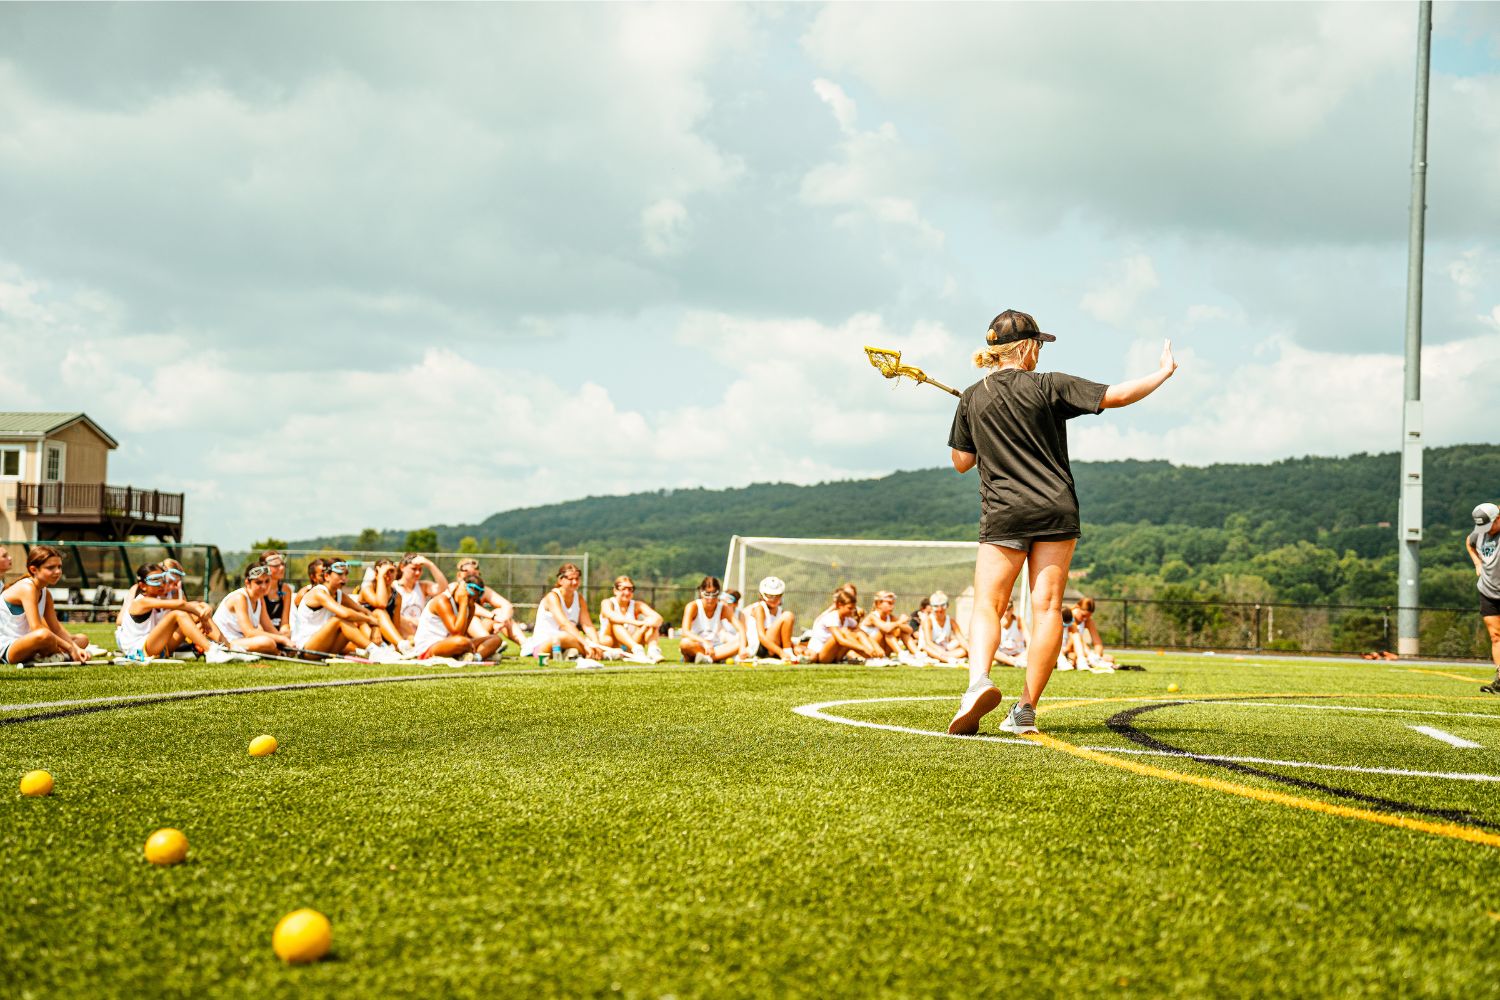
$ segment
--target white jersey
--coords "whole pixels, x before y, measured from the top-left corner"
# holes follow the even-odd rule
[[[240,626],[238,618],[230,607],[230,601],[237,596],[243,596],[246,602],[248,616],[253,626],[259,627],[263,605],[262,601],[250,602],[247,592],[242,588],[225,597],[213,614],[213,620],[228,641],[232,641],[246,638]]]
[[[534,655],[537,650],[550,648],[553,638],[564,633],[564,629],[551,613],[549,602],[544,598],[537,611],[535,627],[522,651],[522,655]],[[577,628],[580,620],[581,602],[579,595],[575,592],[572,603],[562,606],[567,620]],[[562,595],[558,595],[560,604]]]
[[[1008,655],[1016,656],[1024,652],[1027,644],[1018,619],[1013,618],[1010,624],[1002,628],[999,647],[1000,651]]]
[[[450,633],[442,618],[431,607],[431,602],[422,609],[416,633],[413,640],[415,653],[420,656],[425,653],[438,642],[449,637]],[[456,615],[458,606],[452,595],[445,592],[433,598],[433,602],[444,599],[448,600]]]
[[[143,653],[145,640],[160,621],[163,609],[157,608],[151,609],[141,621],[137,621],[136,616],[129,614],[128,606],[116,630],[116,644],[120,651],[128,655]]]
[[[5,601],[0,609],[0,654],[7,650],[11,643],[29,633],[31,629],[26,616],[24,605]],[[38,613],[44,620],[49,598],[48,592],[43,588],[37,587]]]
[[[399,615],[411,625],[416,627],[425,609],[428,599],[424,593],[421,582],[416,582],[410,590],[404,590],[397,582],[393,581],[392,588],[399,598]]]
[[[721,601],[716,604],[714,614],[710,617],[704,610],[702,600],[694,601],[694,615],[688,626],[689,633],[701,640],[716,642],[724,628],[734,629],[727,613],[726,605]]]
[[[291,635],[294,645],[301,647],[310,640],[313,634],[333,617],[332,612],[325,606],[314,608],[309,607],[309,598],[320,589],[336,602],[340,599],[340,595],[328,590],[326,584],[318,584],[304,596],[293,612]]]
[[[858,627],[858,619],[852,616],[840,617],[836,609],[830,608],[815,619],[807,648],[809,655],[818,655],[832,638],[832,629],[836,627],[853,628]]]
[[[762,623],[766,632],[770,632],[782,615],[786,613],[787,609],[783,608],[773,613],[769,606],[762,600],[750,605],[744,609],[743,613],[746,617],[746,628],[749,643],[753,649],[761,644],[758,623]],[[759,608],[759,617],[756,613]]]
[[[953,641],[953,621],[951,616],[945,615],[944,620],[940,626],[935,614],[928,618],[930,640],[940,646],[947,646]]]

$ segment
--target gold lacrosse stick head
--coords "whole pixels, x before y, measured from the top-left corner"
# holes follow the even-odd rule
[[[901,351],[889,349],[867,346],[863,349],[871,363],[885,378],[892,379],[908,377],[920,383],[927,383],[956,396],[960,395],[957,391],[931,378],[921,368],[901,363]]]

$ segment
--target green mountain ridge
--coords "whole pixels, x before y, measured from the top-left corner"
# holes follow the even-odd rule
[[[1227,577],[1247,578],[1256,598],[1385,600],[1385,577],[1394,593],[1399,456],[1387,454],[1291,458],[1267,464],[1177,466],[1165,461],[1078,462],[1073,465],[1085,529],[1074,564],[1105,589],[1151,597],[1171,585],[1206,593],[1225,590]],[[467,537],[487,549],[502,538],[511,551],[541,553],[590,551],[598,573],[624,572],[656,581],[680,580],[718,571],[732,535],[917,539],[975,538],[978,516],[978,479],[937,468],[896,472],[877,479],[838,481],[802,486],[774,482],[721,490],[693,488],[599,497],[504,511],[473,524],[431,526],[443,551],[452,551]],[[1457,572],[1434,592],[1466,602],[1473,577],[1462,544],[1473,505],[1500,492],[1500,448],[1471,444],[1429,449],[1424,456],[1424,591],[1431,571]],[[1306,561],[1357,561],[1295,584],[1282,567],[1264,565],[1267,555],[1301,547]],[[353,548],[355,534],[293,542],[293,548]],[[401,548],[406,532],[384,531],[383,545]]]

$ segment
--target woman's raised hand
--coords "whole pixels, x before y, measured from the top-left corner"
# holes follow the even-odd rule
[[[1170,374],[1176,371],[1177,365],[1173,356],[1170,339],[1166,339],[1160,359],[1160,368]]]

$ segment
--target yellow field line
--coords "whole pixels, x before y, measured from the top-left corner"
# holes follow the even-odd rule
[[[1433,822],[1329,803],[1270,790],[1241,785],[1215,778],[1178,772],[1089,750],[1044,734],[1033,734],[1025,738],[1076,757],[1122,769],[1136,774],[1184,783],[1264,802],[1381,824],[1500,848],[1500,835],[1458,824]]]
[[[1330,803],[1276,791],[1238,784],[1220,779],[1175,771],[1086,749],[1048,735],[1038,733],[1024,737],[1042,745],[1080,758],[1145,776],[1183,783],[1263,802],[1364,821],[1500,848],[1500,834],[1458,824],[1434,822]],[[1046,707],[1056,709],[1100,703],[1105,700],[1115,702],[1155,700],[1123,697],[1085,702],[1053,702]],[[1429,698],[1441,696],[1392,695],[1345,695],[1341,697],[1409,697]],[[1310,695],[1267,695],[1263,693],[1259,697],[1306,697]],[[1215,695],[1214,697],[1255,697],[1243,695]]]
[[[1440,671],[1421,668],[1407,668],[1407,672],[1411,672],[1425,674],[1447,678],[1468,682],[1475,682],[1485,679],[1482,677],[1473,677]]]

